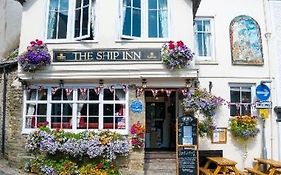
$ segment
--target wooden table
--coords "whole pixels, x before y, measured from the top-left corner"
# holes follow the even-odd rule
[[[236,162],[223,157],[207,157],[207,161],[205,165],[204,166],[199,168],[200,172],[200,174],[211,175],[216,175],[220,174],[229,175],[231,174],[240,175],[239,171],[238,170],[235,166],[237,164]],[[210,169],[209,167],[211,163],[213,163],[217,166],[216,167],[215,169]]]
[[[255,158],[256,163],[254,167],[252,168],[245,168],[249,173],[261,175],[276,175],[280,174],[281,164],[281,162],[279,161],[274,160],[270,159]],[[263,172],[262,168],[264,164],[266,166],[266,170],[264,171]]]

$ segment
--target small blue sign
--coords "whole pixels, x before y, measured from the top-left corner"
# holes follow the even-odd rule
[[[132,112],[137,113],[141,113],[143,110],[143,106],[141,101],[139,100],[133,100],[130,107]]]
[[[263,84],[261,84],[257,86],[256,89],[256,94],[257,98],[263,101],[268,100],[270,96],[270,88],[267,86]]]

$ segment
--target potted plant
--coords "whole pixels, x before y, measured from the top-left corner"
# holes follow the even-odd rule
[[[36,70],[40,69],[40,68],[50,64],[51,56],[48,51],[46,44],[45,44],[40,40],[36,39],[35,41],[31,41],[29,46],[27,47],[27,51],[26,51],[20,55],[19,55],[17,59],[23,70],[29,72],[33,72]]]
[[[185,42],[179,41],[176,42],[172,41],[168,41],[170,42],[166,43],[162,46],[161,53],[161,57],[162,61],[167,67],[168,68],[172,70],[175,69],[181,69],[190,64],[190,62],[193,58],[194,54],[184,43]]]

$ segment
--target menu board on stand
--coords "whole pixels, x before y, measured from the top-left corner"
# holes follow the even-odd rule
[[[177,144],[177,175],[197,175],[199,174],[198,153],[198,119],[191,115],[183,115],[185,116],[178,117],[176,130],[177,138],[176,142]]]

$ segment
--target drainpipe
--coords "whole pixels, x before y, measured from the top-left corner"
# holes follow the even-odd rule
[[[6,67],[5,65],[3,68],[3,99],[2,97],[3,101],[3,109],[2,107],[3,111],[2,110],[3,114],[2,129],[2,154],[4,158],[5,148],[5,125],[6,121],[5,123],[6,117],[6,101],[7,85],[6,87],[7,83]]]
[[[279,147],[278,145],[279,151],[278,149],[279,154],[278,155],[278,159],[281,160],[281,106],[276,106],[275,105],[274,110],[277,116],[276,122],[278,123],[278,134],[279,136],[278,143]]]

